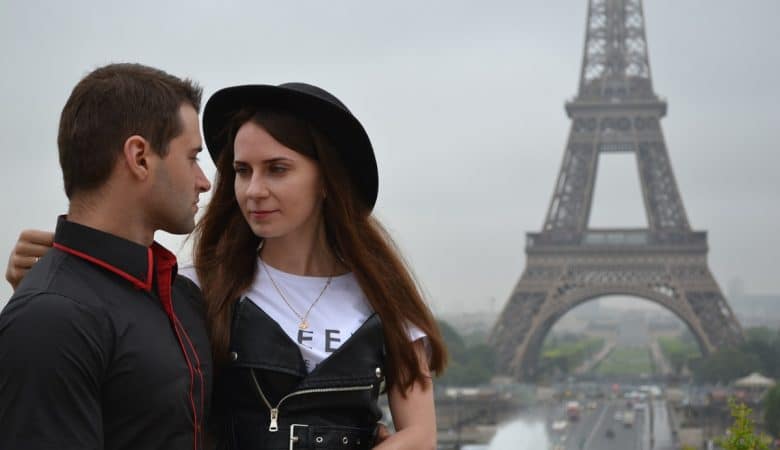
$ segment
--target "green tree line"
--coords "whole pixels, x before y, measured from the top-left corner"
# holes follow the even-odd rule
[[[735,348],[728,348],[720,349],[707,357],[701,357],[690,361],[690,368],[696,381],[702,383],[730,383],[753,372],[757,372],[774,379],[780,378],[780,330],[771,330],[765,327],[746,329],[745,334],[745,340]]]
[[[549,335],[544,341],[541,354],[541,359],[539,363],[540,374],[544,377],[554,375],[557,373],[567,374],[572,372],[588,358],[596,354],[604,346],[604,339],[596,337],[588,337],[576,334],[566,333],[558,335]]]
[[[660,345],[667,358],[678,373],[686,363],[689,367],[695,381],[701,383],[717,383],[728,384],[753,372],[758,372],[776,380],[780,379],[780,330],[772,330],[765,327],[745,329],[745,340],[734,348],[720,349],[706,357],[702,357],[692,336],[688,335],[681,338],[659,338]],[[764,399],[764,424],[766,431],[776,438],[780,438],[780,384],[769,391]],[[745,410],[732,407],[736,423],[744,428]],[[726,448],[764,448],[762,447],[738,447],[739,441],[731,439]],[[759,441],[745,441],[752,445]]]
[[[686,365],[692,373],[695,381],[701,383],[719,383],[726,384],[754,372],[758,372],[775,379],[780,378],[780,330],[771,330],[765,327],[758,327],[745,330],[745,340],[736,347],[719,349],[706,357],[702,357],[699,347],[691,334],[687,333],[681,337],[659,337],[659,344],[665,356],[670,363],[675,373],[679,374]]]
[[[451,325],[443,321],[438,321],[450,358],[448,366],[444,374],[437,379],[437,384],[447,386],[475,386],[489,383],[495,372],[495,359],[493,349],[486,344],[483,339],[464,339]]]

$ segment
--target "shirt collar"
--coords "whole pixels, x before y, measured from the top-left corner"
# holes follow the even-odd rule
[[[70,221],[64,215],[59,217],[54,238],[54,247],[90,262],[112,272],[130,282],[136,287],[147,291],[151,291],[154,278],[154,267],[172,271],[170,280],[174,279],[177,271],[176,256],[155,241],[149,248],[108,233]]]

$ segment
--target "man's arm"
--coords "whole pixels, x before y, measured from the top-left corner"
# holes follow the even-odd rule
[[[47,252],[52,247],[54,234],[52,232],[37,230],[23,230],[20,235],[9,258],[6,270],[6,279],[11,285],[13,289],[15,289],[35,262]]]
[[[91,309],[69,298],[55,294],[43,293],[13,298],[0,315],[0,448],[40,450],[103,449],[103,430],[100,393],[103,374],[108,366],[106,346],[110,344],[107,319]]]

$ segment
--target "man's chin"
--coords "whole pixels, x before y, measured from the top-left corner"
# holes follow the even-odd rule
[[[194,218],[187,222],[178,224],[173,224],[162,229],[162,231],[172,234],[177,235],[183,235],[190,234],[194,230],[195,224]]]

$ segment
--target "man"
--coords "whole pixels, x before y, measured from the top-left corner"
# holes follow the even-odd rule
[[[156,229],[184,235],[193,229],[199,194],[211,188],[196,159],[202,147],[198,118],[201,89],[195,84],[150,67],[134,64],[111,64],[91,72],[76,85],[62,112],[58,138],[60,160],[69,209],[58,221],[51,250],[33,264],[0,316],[0,449],[203,449],[203,424],[211,387],[211,358],[199,291],[190,281],[176,275],[176,257],[152,240]]]

